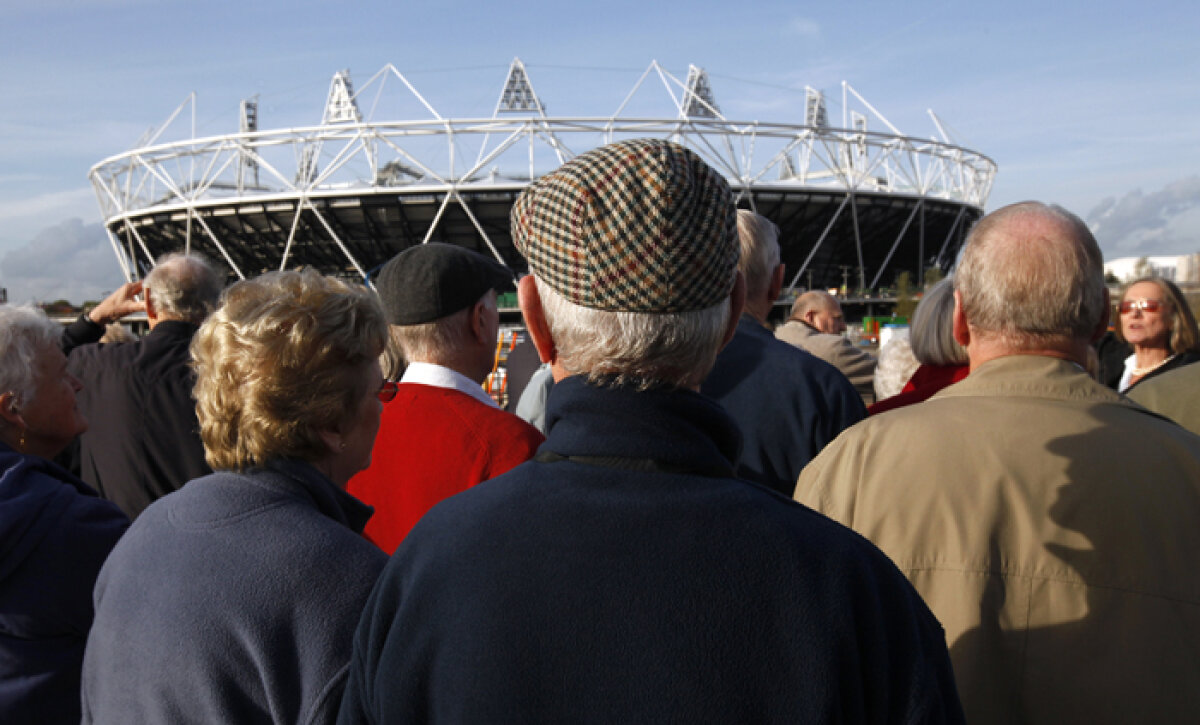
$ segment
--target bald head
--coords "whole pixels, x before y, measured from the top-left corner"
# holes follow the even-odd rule
[[[807,324],[821,332],[829,334],[841,334],[846,328],[840,304],[833,296],[826,292],[819,290],[811,290],[800,295],[793,304],[790,318],[801,321]]]
[[[153,310],[151,325],[163,320],[180,320],[200,325],[216,306],[222,289],[222,279],[207,261],[197,255],[174,253],[162,257],[144,279],[143,286],[147,293],[148,313]]]
[[[1079,218],[1062,208],[1035,202],[1025,202],[1004,207],[984,217],[971,231],[954,278],[962,313],[973,337],[996,341],[1011,349],[1035,351],[1042,347],[1089,341],[1107,314],[1107,305],[1101,252],[1091,232]]]

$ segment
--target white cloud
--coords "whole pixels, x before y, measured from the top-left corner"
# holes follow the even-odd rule
[[[102,224],[86,224],[75,218],[42,230],[25,246],[9,251],[0,263],[10,303],[66,299],[76,304],[89,300],[97,300],[124,282],[120,268]]]
[[[78,214],[81,210],[90,208],[89,218],[99,218],[100,214],[94,190],[88,186],[64,191],[46,193],[35,197],[0,202],[0,222],[9,223],[15,220],[39,217],[44,218],[61,218],[68,214]]]
[[[1148,194],[1136,189],[1119,198],[1113,197],[1106,198],[1091,211],[1085,220],[1093,230],[1107,258],[1189,254],[1200,251],[1200,176],[1190,176],[1168,184],[1163,189]]]

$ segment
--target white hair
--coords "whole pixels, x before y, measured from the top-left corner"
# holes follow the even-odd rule
[[[713,366],[727,327],[731,303],[729,297],[705,309],[676,313],[651,313],[599,310],[580,306],[568,300],[535,276],[543,311],[557,350],[559,362],[569,374],[582,374],[595,384],[634,385],[641,389],[662,386],[689,388],[698,386]]]
[[[194,254],[171,253],[159,259],[156,265],[144,278],[143,285],[159,316],[165,319],[174,319],[200,325],[217,306],[223,285],[220,277],[204,257]]]
[[[407,363],[419,361],[423,362],[440,359],[448,352],[464,348],[471,344],[470,314],[475,304],[482,304],[489,309],[496,309],[497,301],[495,290],[489,289],[472,305],[449,315],[427,323],[400,326],[391,325],[391,338]]]
[[[780,247],[778,243],[779,228],[767,218],[748,210],[740,209],[737,213],[737,224],[740,253],[738,266],[745,280],[747,300],[757,300],[766,295],[773,273],[780,263]]]
[[[967,350],[954,338],[953,325],[954,298],[952,277],[940,281],[927,291],[914,311],[910,334],[912,353],[923,364],[945,366],[966,364],[969,360]]]
[[[1002,208],[984,217],[970,232],[954,278],[966,318],[973,329],[981,336],[995,338],[1014,349],[1031,349],[1050,341],[1089,339],[1104,314],[1105,296],[1102,255],[1092,234],[1080,218],[1060,207],[1030,201]]]
[[[47,318],[43,311],[33,306],[0,306],[0,393],[14,392],[14,402],[21,407],[32,404],[37,385],[39,372],[37,364],[39,353],[47,347],[58,347],[61,343],[62,328]]]

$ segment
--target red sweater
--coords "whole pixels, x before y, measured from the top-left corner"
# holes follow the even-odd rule
[[[934,366],[921,364],[900,394],[877,402],[867,408],[867,415],[873,415],[927,400],[942,389],[967,377],[969,370],[969,365]]]
[[[423,384],[402,383],[396,397],[384,406],[380,429],[374,443],[371,466],[350,479],[346,490],[376,510],[365,529],[366,537],[390,555],[419,519],[440,501],[505,472],[532,457],[545,437],[522,419],[481,402],[464,393]]]

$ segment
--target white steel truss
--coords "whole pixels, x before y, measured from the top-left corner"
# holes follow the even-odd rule
[[[883,194],[919,200],[940,200],[982,210],[992,187],[997,166],[988,156],[952,143],[931,111],[942,140],[904,135],[845,82],[842,127],[830,127],[824,94],[807,88],[804,123],[729,120],[720,114],[706,72],[692,65],[684,83],[653,61],[612,116],[596,117],[548,116],[520,59],[514,59],[491,118],[444,118],[393,65],[386,65],[355,92],[347,71],[339,71],[332,80],[320,125],[260,130],[257,105],[243,106],[240,133],[195,138],[195,97],[191,95],[159,130],[135,148],[99,162],[89,173],[112,243],[128,279],[137,275],[124,259],[154,259],[132,224],[125,224],[126,238],[118,239],[113,231],[123,223],[154,214],[186,214],[189,245],[193,234],[204,235],[225,257],[236,274],[243,275],[200,212],[235,203],[267,206],[288,201],[294,214],[279,266],[286,269],[303,211],[314,215],[357,273],[368,276],[322,211],[325,205],[365,195],[440,194],[439,220],[448,204],[459,204],[497,257],[492,240],[473,213],[467,197],[502,188],[518,188],[584,151],[617,140],[646,136],[670,138],[688,146],[726,177],[741,199],[753,201],[756,190],[826,192],[846,195],[838,214],[850,207],[858,237],[856,194]],[[359,112],[369,92],[377,98],[394,78],[428,111],[428,118],[380,120]],[[653,117],[626,117],[623,110],[653,74],[661,80],[675,112]],[[194,133],[183,141],[157,143],[162,133],[191,103]],[[861,284],[867,286],[859,248]],[[813,247],[808,260],[825,239],[823,234]],[[877,284],[883,269],[871,272]],[[433,237],[437,219],[424,238]]]

